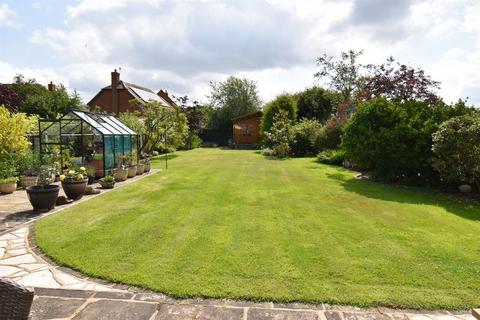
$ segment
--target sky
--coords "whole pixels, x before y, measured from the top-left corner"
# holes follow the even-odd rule
[[[244,0],[218,1],[118,0],[36,1],[18,0],[0,1],[0,82],[9,83],[18,72],[45,85],[51,81],[64,84],[67,88],[77,90],[86,104],[103,87],[110,83],[110,72],[115,68],[121,71],[121,79],[146,86],[152,89],[164,89],[176,95],[187,95],[199,101],[207,101],[210,81],[222,81],[231,75],[246,77],[257,82],[261,98],[265,102],[284,92],[296,92],[315,85],[324,85],[312,76],[317,71],[316,58],[322,54],[335,55],[348,50],[364,50],[361,63],[382,63],[390,56],[394,56],[399,62],[424,69],[433,79],[441,82],[440,94],[448,103],[467,98],[470,104],[480,105],[480,1],[474,0]]]

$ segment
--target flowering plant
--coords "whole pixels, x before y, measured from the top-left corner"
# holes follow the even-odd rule
[[[65,175],[60,175],[60,180],[63,181],[69,182],[74,181],[80,181],[84,180],[87,176],[85,167],[81,167],[77,170],[73,169],[68,170]]]

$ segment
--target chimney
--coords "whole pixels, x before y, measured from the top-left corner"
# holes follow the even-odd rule
[[[111,74],[111,84],[112,100],[111,111],[112,111],[117,114],[119,113],[118,96],[117,86],[120,80],[120,75],[117,71],[116,68]]]
[[[54,92],[56,88],[55,84],[53,84],[52,80],[48,85],[48,91],[53,92]]]

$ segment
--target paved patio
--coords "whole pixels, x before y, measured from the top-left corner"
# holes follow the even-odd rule
[[[175,300],[164,295],[158,294],[123,292],[103,292],[37,288],[35,292],[35,297],[31,312],[31,319],[143,319],[148,320],[205,319],[260,320],[274,319],[279,320],[297,319],[304,320],[462,320],[474,320],[470,314],[453,314],[446,312],[432,312],[427,314],[416,311],[387,309],[383,308],[363,309],[344,306],[332,306],[324,304],[316,306],[300,304],[290,304],[256,303],[226,300],[194,299]]]

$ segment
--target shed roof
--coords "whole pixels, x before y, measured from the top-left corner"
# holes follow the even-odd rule
[[[232,119],[233,121],[236,120],[243,118],[249,117],[255,115],[262,116],[263,114],[264,113],[260,110],[246,114],[233,118]]]

